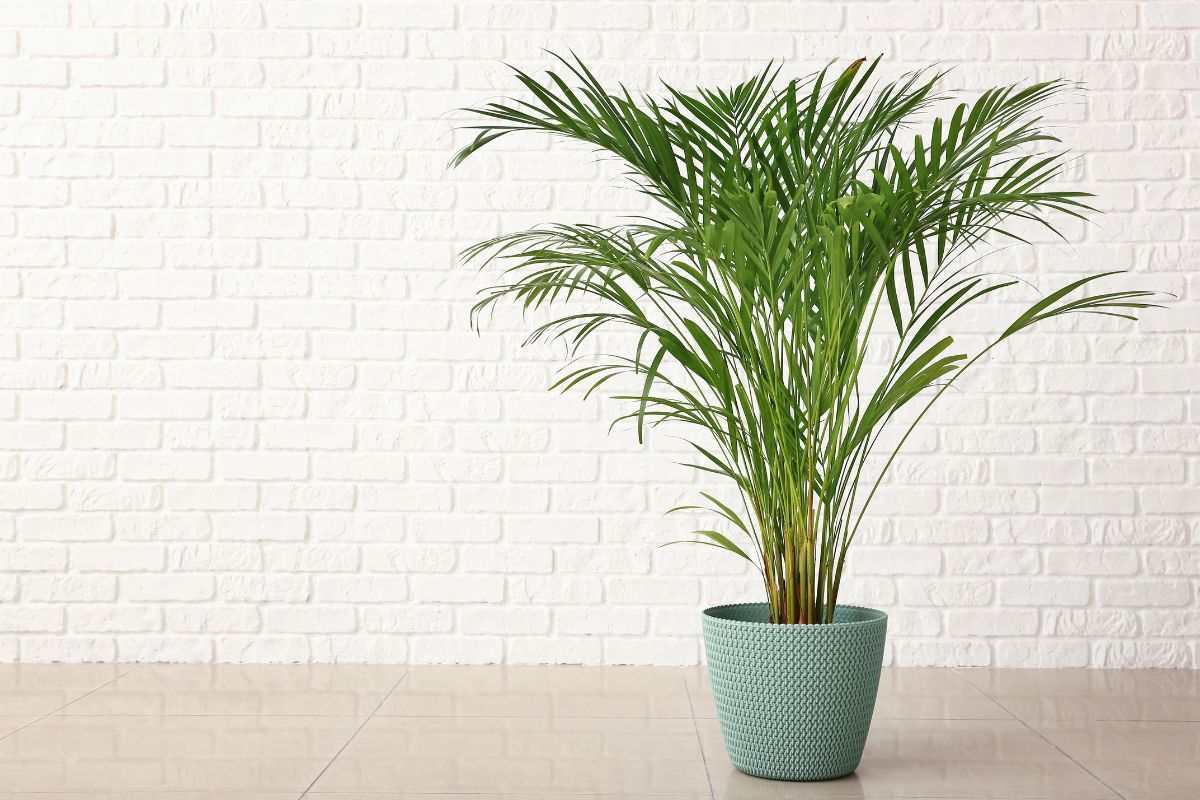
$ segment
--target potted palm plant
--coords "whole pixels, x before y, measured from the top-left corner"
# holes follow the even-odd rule
[[[959,377],[1002,342],[1053,317],[1093,313],[1127,319],[1150,304],[1150,291],[1087,291],[1108,273],[1085,276],[1021,306],[991,339],[971,349],[946,332],[957,317],[1012,288],[1017,281],[983,271],[970,255],[990,243],[1041,228],[1055,232],[1055,218],[1085,216],[1087,193],[1052,187],[1066,156],[1042,125],[1038,110],[1067,86],[1059,81],[993,88],[928,120],[946,100],[936,71],[917,72],[887,83],[876,80],[878,59],[782,82],[774,65],[732,89],[683,92],[667,86],[659,99],[608,90],[579,59],[559,59],[563,68],[542,80],[517,69],[527,99],[487,103],[471,111],[483,118],[453,164],[511,133],[533,130],[591,145],[622,163],[634,185],[662,213],[616,226],[554,223],[475,244],[467,256],[502,265],[503,281],[483,292],[476,313],[505,300],[550,314],[529,339],[565,341],[572,353],[609,328],[634,332],[626,352],[571,363],[554,386],[592,392],[621,375],[632,388],[621,395],[640,437],[646,425],[679,423],[694,430],[695,468],[719,476],[736,488],[736,499],[701,493],[715,524],[696,539],[749,561],[761,576],[765,602],[709,607],[702,616],[707,663],[723,735],[734,766],[754,776],[817,781],[847,774],[858,766],[872,716],[883,656],[886,614],[838,602],[849,551],[884,474],[916,425]]]

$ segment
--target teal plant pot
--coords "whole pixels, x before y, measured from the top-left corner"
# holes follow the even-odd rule
[[[757,777],[794,781],[817,781],[838,778],[854,771],[861,760],[875,705],[882,664],[887,618],[883,612],[863,607],[838,605],[833,624],[813,625],[770,624],[766,603],[716,606],[703,611],[703,631],[709,675],[719,721],[729,757],[738,770]]]

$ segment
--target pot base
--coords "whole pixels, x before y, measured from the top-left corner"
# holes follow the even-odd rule
[[[791,781],[821,781],[844,777],[858,768],[874,709],[881,670],[887,615],[874,609],[838,605],[832,625],[781,625],[769,623],[766,603],[714,606],[703,613],[703,625],[709,675],[717,713],[729,757],[737,769],[755,777]]]

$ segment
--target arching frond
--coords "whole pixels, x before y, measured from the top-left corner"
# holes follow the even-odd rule
[[[697,531],[701,541],[752,561],[761,573],[775,622],[831,622],[850,545],[883,476],[864,471],[875,454],[889,466],[916,424],[955,380],[1000,342],[1047,320],[1075,313],[1131,318],[1154,303],[1153,293],[1133,289],[1084,293],[1113,273],[1084,277],[1036,300],[982,348],[968,351],[947,331],[952,320],[986,298],[1007,294],[1017,282],[977,270],[978,261],[963,258],[997,236],[1022,241],[1022,224],[1055,231],[1056,220],[1088,215],[1087,193],[1054,187],[1067,155],[1041,124],[1040,109],[1070,86],[1061,80],[994,88],[930,120],[930,109],[949,100],[938,88],[941,72],[925,71],[880,83],[877,58],[781,82],[781,65],[770,65],[737,87],[685,91],[667,85],[657,98],[610,90],[579,60],[563,58],[544,78],[514,70],[525,97],[478,106],[473,139],[454,156],[454,165],[509,134],[536,131],[588,144],[623,163],[634,187],[655,201],[664,213],[621,226],[549,225],[481,242],[466,255],[500,269],[499,283],[483,291],[474,316],[501,302],[562,312],[534,329],[530,340],[564,340],[574,354],[601,332],[615,328],[636,334],[636,352],[571,364],[555,386],[592,393],[624,375],[637,390],[620,394],[637,429],[669,423],[691,427],[698,469],[728,478],[742,497],[742,511],[706,494],[707,508],[732,529]],[[890,335],[894,354],[879,377],[866,379],[867,343]],[[877,454],[882,435],[911,407],[916,419],[898,432],[900,445]]]

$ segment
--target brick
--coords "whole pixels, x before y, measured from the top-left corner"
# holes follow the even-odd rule
[[[270,547],[267,552],[269,569],[278,572],[353,572],[358,569],[360,562],[360,552],[357,547],[342,545],[325,544],[327,545],[296,546],[282,545]]]
[[[305,602],[311,595],[308,579],[304,576],[280,575],[228,575],[217,577],[217,595],[220,600],[226,602],[285,603]]]
[[[237,515],[233,514],[223,514],[214,521],[214,537],[220,540],[235,541],[291,541],[303,539],[306,527],[304,518],[284,515],[273,516],[258,514]]]
[[[212,459],[208,454],[198,453],[126,453],[119,456],[118,467],[122,479],[133,480],[165,481],[186,480],[204,480],[212,475]]]
[[[942,16],[941,9],[933,4],[897,3],[884,6],[867,7],[861,6],[849,8],[849,22],[852,29],[865,31],[878,30],[886,31],[901,30],[930,30],[938,27]]]
[[[309,105],[307,93],[297,90],[291,91],[278,89],[267,91],[249,89],[223,91],[217,94],[216,109],[222,117],[245,118],[286,117],[302,117],[307,114]]]
[[[161,569],[165,564],[164,548],[160,545],[154,544],[112,544],[77,546],[71,549],[71,568],[84,572],[128,572],[151,571]]]
[[[1091,29],[1105,30],[1116,28],[1134,28],[1137,23],[1138,6],[1134,3],[1108,2],[1104,3],[1077,3],[1068,7],[1058,6],[1047,7],[1043,14],[1043,25],[1049,29],[1066,29],[1070,30]]]
[[[103,31],[75,30],[67,31],[61,30],[35,29],[24,32],[21,38],[23,52],[29,55],[40,56],[110,56],[114,54],[115,38],[113,32]]]
[[[128,90],[120,94],[118,100],[118,110],[122,116],[137,117],[203,117],[209,115],[213,108],[213,97],[210,91],[191,89],[148,89]],[[132,167],[136,162],[131,158],[126,158],[126,163]],[[164,154],[162,161],[164,166],[171,163]],[[178,159],[180,154],[172,154],[169,159]],[[139,154],[145,158],[153,154]]]
[[[161,2],[144,2],[136,0],[132,2],[87,2],[76,4],[74,8],[75,20],[78,25],[92,27],[115,27],[119,28],[134,27],[162,27],[168,23],[167,7]]]
[[[162,503],[162,491],[160,486],[133,485],[77,481],[68,485],[68,506],[76,511],[112,511],[155,510],[160,508]]]
[[[354,609],[347,606],[321,606],[307,605],[300,608],[283,608],[265,609],[263,626],[267,632],[305,633],[309,634],[351,632],[356,629],[356,619]]]
[[[127,600],[137,602],[161,602],[200,601],[213,599],[213,577],[205,575],[190,575],[168,574],[142,575],[132,574],[122,577],[120,587],[121,597]]]
[[[67,612],[67,622],[70,630],[80,633],[153,633],[163,630],[163,610],[150,606],[93,605],[95,606],[70,607]]]
[[[947,625],[950,635],[965,636],[991,635],[1004,636],[1024,636],[1038,633],[1039,622],[1037,610],[1013,609],[974,609],[972,610],[950,611],[947,615]]]
[[[1157,2],[1143,5],[1142,10],[1147,27],[1152,28],[1190,28],[1200,24],[1200,14],[1195,5],[1189,2]]]
[[[450,576],[416,575],[411,578],[413,600],[425,603],[498,603],[504,599],[504,579],[500,576]]]
[[[0,632],[11,633],[54,633],[63,631],[65,617],[64,609],[60,607],[40,605],[9,605],[0,606]]]
[[[270,26],[280,28],[325,28],[354,27],[358,24],[360,16],[357,4],[349,5],[332,2],[272,2],[267,4],[267,19]]]
[[[1088,604],[1091,594],[1090,582],[1083,579],[1069,579],[1058,577],[1051,578],[1031,578],[1027,579],[1007,578],[999,581],[998,594],[1000,602],[1005,605],[1018,606],[1083,606]]]
[[[253,480],[257,481],[274,480],[301,479],[306,477],[308,473],[307,459],[289,454],[259,453],[241,453],[239,454],[219,454],[216,459],[216,472],[226,480]]]
[[[212,661],[212,642],[203,637],[151,636],[139,636],[129,635],[118,639],[117,660],[131,662],[204,663]]]
[[[1183,33],[1174,32],[1134,33],[1110,31],[1097,35],[1092,44],[1093,51],[1100,58],[1107,60],[1167,61],[1186,59],[1188,51],[1188,41]],[[1122,27],[1132,27],[1130,24]]]
[[[102,575],[84,576],[71,575],[61,576],[50,576],[34,575],[23,577],[21,584],[23,601],[54,603],[77,603],[110,602],[116,598],[116,577]]]
[[[1119,549],[1105,550],[1049,550],[1046,555],[1046,568],[1049,573],[1060,575],[1128,575],[1138,571],[1138,557],[1136,551]]]
[[[5,83],[9,86],[61,87],[67,85],[67,62],[62,60],[37,59],[11,62],[6,69]],[[51,38],[57,38],[53,35],[60,32],[56,31],[51,34]]]
[[[31,453],[20,459],[20,473],[30,480],[37,481],[107,479],[116,475],[116,458],[109,453],[99,452],[55,452],[53,453]]]
[[[200,633],[223,633],[256,632],[262,628],[259,611],[254,606],[202,605],[190,604],[168,608],[166,616],[166,629],[173,632]]]
[[[25,517],[19,520],[17,526],[18,536],[25,542],[47,541],[52,542],[80,542],[103,541],[112,538],[113,526],[111,521],[107,516],[93,515],[39,515]]]
[[[1060,489],[1046,490],[1041,493],[1042,513],[1083,515],[1094,514],[1129,514],[1133,512],[1135,498],[1133,492],[1125,489]]]
[[[458,622],[464,634],[477,634],[524,635],[549,633],[551,625],[551,612],[547,609],[503,607],[468,607],[460,611]]]
[[[25,393],[25,416],[32,419],[53,420],[104,419],[112,414],[114,405],[112,394],[107,392],[78,391],[71,394],[64,394],[56,392],[35,392]]]
[[[355,485],[347,483],[337,484],[325,483],[314,485],[298,482],[291,482],[268,485],[264,490],[263,507],[270,510],[312,511],[323,510],[349,510],[354,506],[357,490]]]
[[[263,443],[268,449],[291,450],[319,449],[324,450],[339,450],[352,447],[354,439],[354,429],[352,425],[330,423],[320,424],[274,423],[265,427],[263,433]]]
[[[554,612],[554,622],[555,630],[564,634],[609,634],[632,635],[645,633],[647,626],[647,611],[643,608],[600,608],[560,608]]]
[[[771,58],[787,59],[791,57],[795,46],[794,37],[777,33],[764,33],[721,32],[703,34],[700,41],[700,52],[704,58],[719,59],[742,59],[747,52],[755,52],[760,59]]]
[[[408,581],[404,576],[321,576],[315,579],[316,597],[323,602],[348,602],[359,603],[396,602],[408,599]]]
[[[65,568],[67,561],[67,551],[64,547],[43,544],[37,545],[18,545],[6,544],[0,555],[0,567],[6,572],[60,572]]]
[[[237,389],[242,388],[253,389],[259,385],[259,377],[257,365],[252,363],[210,361],[212,362],[180,362],[168,363],[165,368],[164,378],[167,385],[175,389]]]
[[[1101,606],[1134,607],[1186,606],[1190,604],[1193,598],[1192,588],[1187,581],[1157,578],[1150,580],[1133,578],[1126,580],[1103,580],[1098,582],[1098,601]]]
[[[1077,33],[1041,33],[1013,34],[1005,33],[994,36],[994,52],[997,59],[1020,61],[1052,58],[1058,60],[1080,60],[1088,57],[1088,40],[1086,35]]]
[[[211,524],[204,516],[183,516],[167,514],[124,514],[116,516],[117,538],[121,540],[138,542],[185,541],[208,540],[211,536]]]
[[[0,423],[0,445],[8,449],[35,450],[55,450],[61,448],[65,440],[64,427],[62,423],[45,423],[41,424],[27,423]]]
[[[523,574],[550,573],[553,567],[553,553],[549,548],[511,545],[505,545],[500,547],[490,547],[480,546],[467,549],[463,554],[461,565],[465,572],[491,572]]]
[[[168,507],[176,511],[215,511],[246,510],[255,508],[258,501],[258,486],[251,484],[219,484],[179,483],[167,487],[165,495]]]

